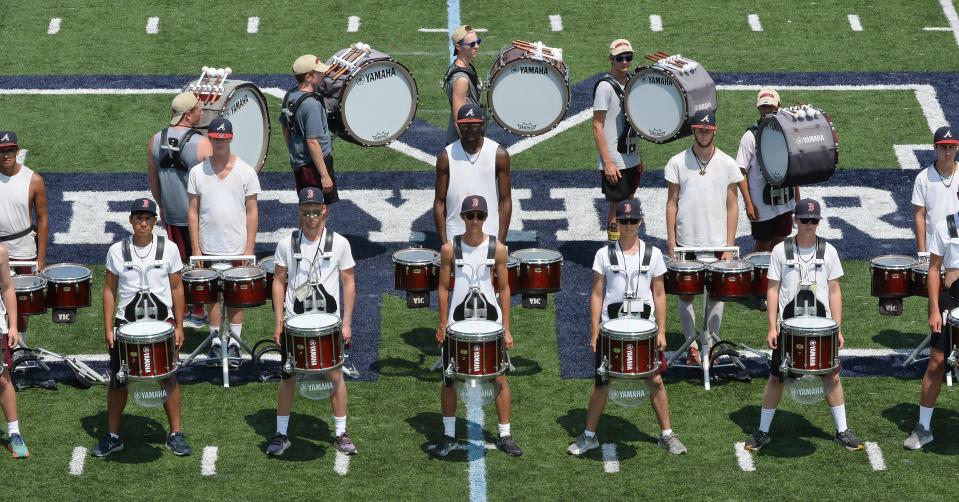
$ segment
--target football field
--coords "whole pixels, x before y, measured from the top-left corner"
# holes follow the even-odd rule
[[[325,58],[359,40],[393,56],[413,73],[420,94],[416,117],[407,133],[386,148],[364,148],[336,139],[334,152],[342,202],[333,207],[329,226],[349,239],[358,266],[352,359],[361,375],[349,383],[349,430],[360,452],[351,458],[335,452],[329,402],[296,398],[290,429],[292,448],[276,459],[262,453],[274,431],[277,382],[247,361],[223,389],[220,369],[200,365],[182,369],[184,429],[195,454],[178,459],[163,448],[167,425],[164,411],[128,405],[121,432],[127,449],[100,460],[88,453],[106,428],[106,387],[83,388],[62,364],[52,363],[53,374],[30,370],[23,381],[57,380],[57,389],[27,388],[17,394],[21,426],[32,456],[25,460],[0,457],[9,493],[28,500],[260,500],[276,498],[375,500],[811,500],[928,500],[943,496],[942,475],[959,469],[959,387],[943,387],[931,425],[935,440],[918,453],[901,446],[917,420],[922,363],[901,365],[927,333],[925,299],[907,298],[902,317],[881,317],[870,291],[869,259],[884,254],[915,255],[910,197],[915,174],[933,160],[932,130],[959,122],[959,6],[954,0],[846,1],[509,2],[328,0],[320,3],[232,1],[206,5],[178,0],[147,2],[11,0],[0,20],[0,128],[17,131],[27,165],[44,176],[50,204],[49,263],[78,262],[94,270],[93,306],[79,310],[76,324],[54,324],[47,315],[31,319],[29,344],[77,356],[105,371],[101,296],[106,248],[128,233],[127,201],[147,194],[145,144],[168,121],[170,99],[205,66],[232,67],[235,78],[253,82],[263,90],[272,126],[269,155],[260,177],[258,255],[269,255],[296,224],[292,176],[277,119],[282,94],[294,84],[289,65],[302,53]],[[663,51],[696,59],[718,84],[718,148],[734,156],[742,132],[756,120],[755,95],[761,85],[779,88],[784,104],[811,103],[832,115],[840,143],[839,169],[830,180],[802,190],[825,203],[820,230],[844,259],[843,374],[850,428],[868,445],[865,451],[850,453],[831,441],[835,432],[827,404],[800,405],[785,395],[763,452],[751,455],[739,446],[757,428],[766,364],[758,357],[747,358],[751,382],[720,379],[705,391],[700,373],[673,368],[665,374],[674,430],[690,450],[676,457],[657,447],[658,427],[651,407],[623,408],[610,401],[598,432],[602,447],[576,459],[564,450],[583,430],[593,361],[588,346],[588,303],[593,255],[603,244],[606,203],[601,196],[590,123],[593,84],[608,67],[607,44],[628,37],[639,55]],[[476,66],[482,78],[502,47],[519,38],[562,48],[570,71],[571,104],[565,120],[547,135],[522,139],[491,123],[487,134],[509,150],[514,174],[509,248],[544,247],[564,254],[562,288],[542,311],[513,304],[512,434],[526,453],[515,459],[495,450],[496,416],[492,405],[470,415],[460,404],[456,431],[462,448],[441,461],[428,453],[443,431],[439,408],[440,373],[429,371],[437,357],[435,295],[430,309],[407,309],[404,296],[393,289],[391,254],[410,245],[439,246],[432,218],[433,162],[444,143],[449,106],[440,84],[450,59],[447,31],[467,22],[484,38]],[[638,195],[644,207],[643,238],[664,248],[666,185],[661,172],[668,159],[692,143],[688,138],[662,145],[640,144],[646,169]],[[722,337],[764,349],[767,317],[748,303],[727,303]],[[265,306],[249,310],[242,337],[251,343],[272,336],[272,312]],[[672,296],[666,325],[671,352],[683,342]],[[753,251],[747,220],[741,214],[737,242],[744,254]],[[207,330],[187,330],[186,352],[204,340]]]

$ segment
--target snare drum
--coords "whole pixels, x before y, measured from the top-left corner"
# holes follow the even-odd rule
[[[66,263],[49,266],[43,269],[42,274],[47,280],[47,287],[46,302],[49,307],[56,309],[75,309],[91,306],[91,284],[92,272],[84,266]]]
[[[272,286],[276,264],[275,260],[275,256],[269,256],[271,257],[266,257],[260,260],[257,264],[264,271],[266,275],[267,285],[270,289]]]
[[[702,263],[695,261],[674,260],[667,263],[667,271],[665,275],[664,285],[666,294],[679,295],[698,295],[703,293],[705,286],[705,274],[706,266]]]
[[[287,360],[291,364],[294,372],[307,373],[320,373],[329,371],[341,366],[344,361],[344,343],[341,330],[342,322],[336,315],[325,313],[306,313],[287,318],[284,323],[283,342]]]
[[[225,306],[237,308],[249,308],[266,304],[268,286],[265,272],[258,266],[242,266],[228,269],[220,273],[221,284]]]
[[[921,262],[912,267],[909,272],[909,287],[910,295],[928,298],[928,282],[927,284],[929,266],[928,262]],[[941,273],[940,290],[945,289],[945,281]]]
[[[871,288],[871,295],[880,298],[905,298],[910,296],[910,271],[916,264],[916,260],[912,257],[900,255],[886,255],[873,258],[870,262]]]
[[[769,267],[771,254],[768,252],[754,252],[744,258],[754,266],[753,270],[752,285],[753,295],[760,298],[765,298],[767,294],[768,284],[768,280],[767,276]]]
[[[698,62],[677,56],[661,60],[652,65],[639,68],[629,80],[624,89],[624,105],[626,117],[639,136],[653,143],[667,143],[691,134],[689,120],[699,110],[715,111],[718,105],[715,84],[712,78]]]
[[[223,91],[217,95],[215,100],[205,99],[205,94],[200,94],[203,111],[200,121],[194,126],[205,131],[213,119],[220,116],[230,120],[233,126],[234,136],[231,145],[231,151],[259,172],[265,164],[269,147],[269,140],[271,128],[264,96],[256,85],[250,82],[238,80],[224,80]],[[183,90],[191,90],[189,83]]]
[[[174,329],[168,322],[153,320],[142,320],[123,325],[117,331],[116,340],[122,364],[126,366],[127,377],[131,379],[156,380],[167,378],[176,372],[177,368],[178,352],[175,344]]]
[[[504,373],[508,366],[507,361],[505,339],[505,331],[500,323],[482,319],[469,319],[451,323],[446,330],[448,352],[455,376],[461,378],[492,378]]]
[[[439,261],[439,253],[433,250],[422,248],[408,248],[395,252],[392,256],[394,279],[394,289],[402,291],[411,291],[418,292],[434,290],[437,288],[438,268],[434,263]]]
[[[521,294],[539,294],[554,293],[561,290],[561,272],[563,259],[560,253],[552,250],[532,248],[516,251],[510,254],[519,261],[518,269],[517,288]]]
[[[609,320],[601,325],[597,349],[601,352],[601,356],[606,362],[608,376],[618,378],[642,378],[650,376],[659,371],[661,364],[657,342],[658,327],[655,323],[649,320],[635,317],[624,317]]]
[[[562,60],[561,51],[540,46],[538,53],[535,45],[519,41],[501,50],[491,67],[487,78],[488,86],[487,100],[492,118],[506,130],[520,136],[536,136],[555,128],[565,116],[569,105],[570,96],[568,68]]]
[[[832,319],[810,316],[803,316],[783,320],[780,326],[782,337],[781,348],[788,357],[789,361],[790,372],[800,374],[827,374],[833,372],[839,365],[839,359],[838,324]]]
[[[47,312],[46,296],[46,292],[48,281],[44,278],[40,276],[28,275],[18,275],[11,278],[15,290],[17,306],[17,312],[18,316],[43,314]]]
[[[184,271],[181,276],[184,288],[185,303],[191,305],[211,304],[218,302],[220,289],[219,282],[219,273],[215,270],[204,268],[195,268]]]
[[[708,266],[708,288],[710,300],[727,301],[733,301],[753,297],[753,265],[747,260],[724,260],[713,263]]]
[[[834,172],[838,163],[839,148],[836,130],[829,116],[820,110],[806,105],[779,109],[776,113],[767,115],[759,121],[755,142],[757,150],[756,155],[763,176],[769,184],[775,187],[806,185],[828,180]]]

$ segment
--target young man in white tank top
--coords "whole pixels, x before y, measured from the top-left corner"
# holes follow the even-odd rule
[[[436,180],[433,210],[435,223],[440,243],[445,243],[453,237],[464,233],[466,227],[457,210],[468,195],[478,195],[492,203],[487,218],[482,226],[482,231],[497,238],[501,243],[505,241],[512,213],[510,162],[509,154],[493,140],[485,137],[485,119],[483,109],[476,104],[466,104],[459,108],[457,119],[461,139],[448,146],[436,157]]]
[[[441,250],[440,280],[438,290],[440,324],[435,337],[442,348],[444,370],[449,364],[451,356],[446,335],[446,327],[454,322],[474,317],[483,318],[503,324],[504,342],[508,351],[513,348],[513,340],[510,330],[510,294],[507,280],[493,281],[493,271],[488,264],[492,237],[484,232],[483,223],[489,216],[486,199],[479,195],[468,195],[462,203],[460,215],[465,224],[466,230],[464,234],[444,243]],[[497,447],[511,456],[522,456],[522,450],[512,438],[510,424],[511,392],[505,373],[495,377],[494,384],[500,389],[495,401],[499,421]],[[455,415],[457,396],[453,378],[444,377],[441,399],[444,433],[431,453],[438,457],[445,457],[456,447],[455,430]],[[506,278],[507,247],[499,240],[493,249],[495,273],[500,278]],[[456,276],[451,303],[449,299],[449,279],[454,267]],[[479,299],[472,295],[471,287],[475,284],[479,287]],[[463,261],[462,267],[454,262],[460,253]]]

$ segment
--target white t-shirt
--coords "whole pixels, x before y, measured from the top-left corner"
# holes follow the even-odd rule
[[[341,303],[339,272],[355,267],[349,242],[341,235],[334,232],[329,259],[324,259],[321,246],[329,229],[324,229],[317,241],[310,241],[301,235],[300,260],[296,266],[295,277],[292,243],[292,236],[285,237],[278,243],[275,253],[275,265],[286,267],[288,275],[287,287],[284,304],[286,317],[297,315],[294,310],[296,289],[312,280],[322,285],[326,292],[335,297],[337,301],[335,315],[339,316]]]
[[[930,253],[939,256],[943,258],[942,269],[959,269],[959,238],[953,239],[949,235],[947,219],[948,218],[944,217],[935,225],[932,239],[927,242],[927,248]]]
[[[153,240],[149,246],[139,247],[131,244],[130,251],[132,267],[125,267],[123,255],[123,243],[130,239],[125,239],[113,244],[109,249],[106,261],[106,269],[118,277],[118,288],[119,300],[117,304],[117,317],[123,317],[121,313],[135,298],[137,293],[143,289],[141,270],[145,270],[146,288],[162,302],[170,311],[171,317],[173,304],[169,276],[182,270],[183,266],[177,246],[171,240],[166,240],[161,261],[157,265],[156,260],[157,243],[158,237],[154,236]]]
[[[256,171],[239,157],[226,179],[220,179],[213,171],[210,158],[191,168],[188,184],[188,194],[199,196],[199,243],[202,253],[210,255],[238,255],[244,253],[247,239],[245,200],[247,196],[256,195],[261,191]]]
[[[637,253],[630,255],[624,255],[617,241],[616,246],[616,254],[620,271],[614,271],[610,269],[609,251],[606,245],[597,250],[592,267],[593,271],[605,276],[605,291],[602,308],[602,322],[609,320],[608,309],[609,304],[622,302],[626,292],[627,282],[627,276],[631,276],[639,270],[645,250],[646,242],[640,241],[639,249]],[[648,272],[638,274],[638,281],[632,283],[630,290],[634,288],[637,298],[645,304],[650,306],[650,319],[654,319],[655,309],[651,288],[652,280],[665,274],[667,270],[661,251],[657,247],[652,247]]]
[[[709,162],[704,174],[700,176],[700,165],[691,147],[670,158],[664,170],[664,175],[667,182],[679,184],[678,207],[676,219],[676,241],[678,246],[726,246],[726,203],[728,187],[744,179],[735,160],[717,148],[713,157]]]
[[[781,319],[785,307],[794,300],[800,289],[800,282],[804,276],[811,283],[816,299],[825,306],[827,317],[831,318],[831,313],[828,296],[829,290],[828,281],[837,279],[844,274],[836,249],[830,244],[826,242],[822,267],[811,264],[815,257],[816,248],[797,248],[794,257],[798,266],[786,266],[785,243],[780,243],[775,246],[771,253],[767,278],[771,280],[780,281],[779,298],[779,318]]]
[[[796,202],[794,198],[784,205],[770,205],[765,203],[763,199],[763,191],[767,183],[759,166],[755,140],[755,135],[751,130],[747,130],[742,136],[737,154],[736,161],[741,170],[745,170],[748,178],[749,191],[752,202],[757,212],[757,221],[762,222],[793,210]]]
[[[959,209],[959,175],[953,175],[951,180],[945,180],[932,165],[920,171],[915,180],[911,203],[915,206],[925,207],[926,241],[927,249],[931,244],[935,228],[947,215],[956,213]]]
[[[593,111],[607,111],[603,125],[608,154],[620,170],[636,166],[640,163],[639,138],[635,137],[630,140],[636,143],[635,152],[624,154],[617,151],[618,137],[626,126],[626,118],[621,106],[620,99],[610,82],[600,82],[596,88],[593,104]],[[597,153],[598,169],[603,170],[602,157]],[[621,91],[624,87],[617,82]]]

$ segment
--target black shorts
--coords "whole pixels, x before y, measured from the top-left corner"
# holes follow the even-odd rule
[[[616,184],[611,184],[607,179],[602,170],[600,170],[602,192],[608,202],[618,202],[632,198],[639,186],[642,173],[641,164],[630,168],[620,169],[621,176],[619,180]]]
[[[789,211],[768,220],[750,222],[752,238],[757,241],[770,241],[775,237],[785,237],[791,235],[793,224],[793,212]]]
[[[947,324],[947,316],[949,311],[959,306],[958,302],[953,301],[949,293],[948,287],[939,291],[939,306],[941,312],[946,312],[942,316],[943,327],[945,332]],[[936,332],[931,332],[930,348],[938,350],[948,355],[951,351],[950,342],[950,337],[948,333]]]

